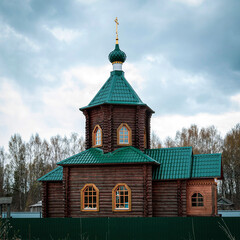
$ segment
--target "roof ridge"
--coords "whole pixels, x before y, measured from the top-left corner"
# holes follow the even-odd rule
[[[159,164],[161,164],[146,154],[144,153],[140,150],[134,147],[130,146],[134,151],[140,155],[141,155],[147,158],[152,161],[157,163]]]
[[[109,102],[112,96],[114,87],[116,83],[117,75],[113,75],[112,80],[112,82],[109,95],[108,96],[107,101]]]
[[[193,154],[193,156],[206,156],[213,155],[211,156],[216,155],[222,155],[222,153],[208,153],[206,154]]]
[[[89,106],[91,106],[91,103],[95,100],[105,87],[111,80],[111,74],[110,76],[107,80],[99,90],[92,100],[90,102],[88,105]]]
[[[125,82],[130,89],[133,95],[135,95],[135,96],[138,100],[138,102],[143,103],[142,101],[133,88],[127,80],[127,78],[126,80],[123,76],[123,79],[121,74],[120,78],[126,81],[122,81]]]
[[[91,148],[87,149],[83,151],[73,155],[69,157],[58,162],[57,165],[59,165],[63,162],[64,162],[76,156],[78,156],[85,153],[93,150],[97,150],[103,153],[103,150],[99,148]]]
[[[182,147],[174,147],[166,148],[168,147],[162,148],[158,148],[150,149],[146,149],[146,151],[151,150],[151,151],[162,150],[166,150],[177,149],[181,150],[182,149],[192,149],[192,146],[186,146]]]

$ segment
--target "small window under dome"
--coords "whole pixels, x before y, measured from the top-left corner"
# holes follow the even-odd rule
[[[93,147],[97,147],[102,146],[102,130],[99,125],[96,125],[93,131],[92,137],[93,141],[92,140],[93,144],[92,142]]]
[[[131,140],[132,140],[131,134],[131,130],[129,126],[125,123],[123,124],[121,124],[118,129],[117,132],[118,145],[130,145],[132,144]]]

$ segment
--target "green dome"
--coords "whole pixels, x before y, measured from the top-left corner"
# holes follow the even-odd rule
[[[121,63],[125,62],[126,58],[126,54],[122,51],[120,50],[119,45],[120,44],[116,44],[115,47],[115,49],[110,53],[108,57],[110,62],[112,63],[117,62],[121,62]]]

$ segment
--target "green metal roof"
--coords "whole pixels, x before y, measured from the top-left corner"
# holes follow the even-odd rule
[[[221,177],[221,154],[201,154],[197,155],[194,155],[193,157],[192,174],[192,178],[215,177]]]
[[[122,163],[150,163],[161,164],[158,166],[153,167],[153,180],[187,179],[196,178],[221,177],[221,154],[208,154],[192,155],[192,147],[167,148],[153,149],[149,149],[145,150],[145,154],[135,148],[130,146],[121,148],[111,153],[104,154],[102,150],[98,148],[91,148],[68,158],[58,163],[60,166],[37,180],[40,181],[61,181],[62,179],[64,165],[70,165],[87,164],[91,165],[95,164]]]
[[[124,72],[122,71],[112,71],[110,77],[102,87],[96,95],[89,104],[89,105],[80,109],[81,110],[95,106],[102,104],[118,104],[139,105],[145,105],[138,96],[137,94],[125,78],[124,76]]]
[[[187,179],[192,178],[196,178],[221,177],[221,154],[208,154],[192,155],[192,147],[178,147],[176,148],[146,149],[145,153],[160,163],[161,164],[153,169],[153,180]]]
[[[62,181],[63,172],[63,168],[62,166],[58,166],[58,167],[45,175],[38,179],[38,181]]]
[[[160,166],[154,168],[153,173],[153,180],[175,179],[181,179],[190,178],[191,176],[191,171],[192,151],[192,147],[180,147],[178,148],[170,148],[150,149],[146,149],[145,153],[160,163]]]
[[[126,147],[120,148],[110,153],[108,153],[104,154],[102,150],[98,148],[91,148],[75,155],[64,160],[58,163],[60,165],[65,165],[86,164],[93,164],[124,163],[153,163],[158,164],[158,162],[153,159],[139,150],[135,148],[130,146],[131,147]]]

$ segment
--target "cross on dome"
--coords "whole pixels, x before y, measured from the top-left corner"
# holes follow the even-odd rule
[[[116,22],[116,44],[118,44],[118,25],[119,25],[117,17],[116,18],[114,21]]]
[[[118,27],[119,23],[117,18],[117,16],[115,20],[114,20],[116,24],[116,42],[115,49],[110,53],[108,57],[110,62],[113,64],[113,70],[122,70],[122,65],[124,61],[125,63],[126,58],[126,54],[122,51],[120,50],[118,40]]]

